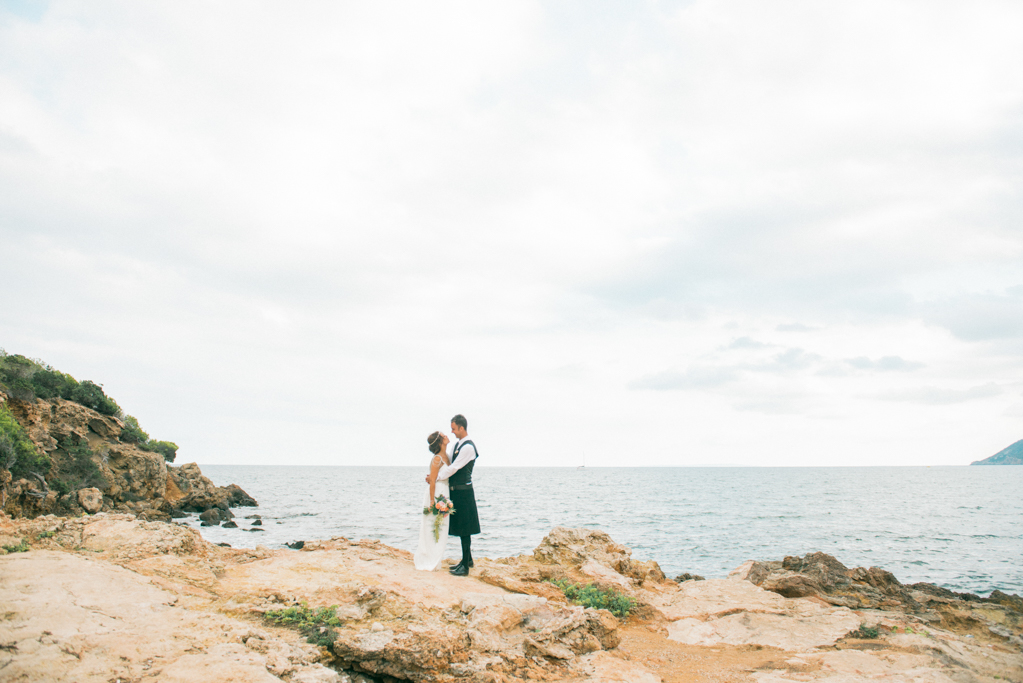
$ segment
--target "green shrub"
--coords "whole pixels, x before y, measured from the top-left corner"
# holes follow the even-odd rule
[[[879,635],[879,631],[877,627],[868,626],[866,623],[862,623],[856,630],[850,632],[846,637],[850,637],[860,639],[876,639]]]
[[[9,470],[14,479],[28,476],[34,472],[43,475],[50,469],[50,460],[48,456],[40,451],[29,439],[25,431],[6,407],[0,405],[0,468]]]
[[[550,581],[559,588],[572,603],[595,609],[606,609],[619,618],[625,618],[635,606],[634,599],[612,589],[603,589],[591,583],[585,585],[575,584],[565,580]]]
[[[103,487],[106,483],[93,457],[92,451],[84,441],[75,442],[70,439],[59,440],[59,447],[65,453],[65,457],[58,459],[51,470],[50,485],[60,493],[65,494],[83,488],[94,486]]]
[[[125,415],[123,419],[125,426],[122,430],[120,436],[120,440],[126,443],[143,444],[150,440],[149,434],[142,430],[136,418],[130,415]]]
[[[45,368],[36,371],[32,376],[32,385],[37,398],[49,399],[57,397],[69,399],[78,385],[77,381],[72,377],[58,371],[43,367]]]
[[[79,383],[73,390],[69,399],[102,414],[109,415],[116,415],[121,413],[120,409],[117,403],[106,395],[101,386],[94,383],[88,380]]]
[[[166,462],[174,462],[178,446],[172,442],[164,441],[150,440],[141,446],[145,450],[158,453],[163,456]]]
[[[3,549],[9,553],[27,552],[30,548],[30,547],[26,540],[22,539],[19,544],[15,545],[4,545]]]
[[[280,610],[271,610],[264,613],[264,619],[274,624],[295,628],[305,636],[308,642],[318,645],[328,647],[332,645],[337,636],[335,628],[342,625],[342,621],[336,615],[337,605],[315,609],[309,608],[306,602]]]
[[[127,414],[123,419],[125,426],[120,433],[121,442],[137,444],[143,450],[159,453],[168,462],[172,462],[176,459],[177,444],[167,441],[152,440],[149,434],[142,430],[136,418]]]
[[[29,401],[39,398],[49,399],[58,397],[78,403],[106,415],[119,415],[121,411],[117,403],[103,392],[102,386],[88,380],[80,383],[69,375],[60,372],[42,362],[19,355],[8,355],[4,352],[0,356],[0,385],[5,386],[11,395],[18,400]]]

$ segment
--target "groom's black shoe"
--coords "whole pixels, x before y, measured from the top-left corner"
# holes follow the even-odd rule
[[[457,564],[449,570],[449,573],[455,576],[468,576],[469,570],[466,566],[461,564]]]

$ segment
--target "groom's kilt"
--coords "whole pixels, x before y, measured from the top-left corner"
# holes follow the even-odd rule
[[[454,536],[468,536],[480,533],[480,528],[476,502],[473,489],[470,487],[464,488],[453,486],[450,491],[450,498],[455,509],[454,513],[450,517],[448,534]]]

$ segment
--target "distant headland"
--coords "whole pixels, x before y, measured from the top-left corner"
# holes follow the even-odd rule
[[[1023,438],[992,456],[985,459],[972,462],[971,465],[1023,465]]]

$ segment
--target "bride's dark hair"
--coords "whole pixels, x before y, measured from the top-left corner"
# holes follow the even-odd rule
[[[442,436],[439,431],[435,431],[428,436],[428,443],[430,451],[435,454],[439,454],[441,447]]]

